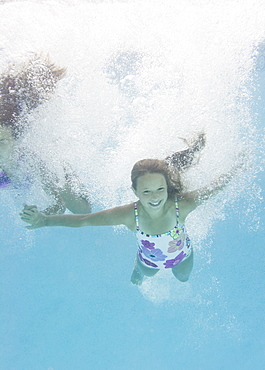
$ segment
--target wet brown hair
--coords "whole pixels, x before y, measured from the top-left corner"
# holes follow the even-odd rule
[[[182,193],[183,187],[180,176],[178,171],[171,171],[165,161],[157,159],[144,159],[135,163],[131,171],[131,178],[132,186],[136,191],[137,187],[137,180],[139,177],[149,173],[158,173],[162,174],[165,178],[167,185],[169,198],[173,199]]]
[[[56,67],[53,63],[50,62],[49,58],[35,55],[35,56],[22,66],[18,72],[13,65],[7,71],[0,76],[0,124],[11,129],[13,137],[16,139],[21,135],[26,127],[28,113],[45,101],[49,99],[51,93],[55,90],[56,84],[64,75],[66,70],[63,68]]]

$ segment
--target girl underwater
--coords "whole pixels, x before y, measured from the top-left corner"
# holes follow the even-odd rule
[[[33,153],[21,145],[21,140],[29,125],[29,121],[30,113],[41,104],[49,99],[56,87],[57,82],[64,76],[66,70],[63,68],[58,68],[47,59],[36,55],[24,64],[19,70],[14,66],[10,66],[7,71],[0,76],[0,189],[13,187],[18,189],[24,187],[29,188],[36,180],[40,181],[42,187],[46,193],[54,199],[53,204],[42,212],[49,214],[62,213],[67,209],[74,213],[82,214],[86,214],[91,211],[91,207],[87,192],[73,171],[68,164],[63,164],[63,173],[64,179],[63,184],[59,186],[58,176],[47,168],[47,166],[36,153]]]
[[[38,211],[37,207],[26,205],[20,214],[22,221],[31,224],[27,229],[34,229],[47,226],[62,226],[71,227],[117,225],[124,225],[134,233],[138,241],[138,251],[135,266],[131,278],[133,284],[141,285],[145,276],[153,276],[161,269],[171,269],[174,276],[181,282],[187,282],[193,266],[193,250],[185,226],[185,221],[188,215],[198,206],[225,187],[236,175],[238,167],[233,168],[230,172],[221,176],[209,185],[197,190],[188,192],[184,192],[180,176],[181,171],[177,168],[184,168],[192,164],[194,151],[187,148],[187,152],[183,151],[175,154],[165,160],[151,159],[144,159],[137,162],[133,167],[131,173],[132,189],[138,199],[136,202],[86,215],[46,215]],[[196,141],[203,144],[195,146],[199,151],[203,146],[205,140],[204,135],[200,135],[201,140]]]

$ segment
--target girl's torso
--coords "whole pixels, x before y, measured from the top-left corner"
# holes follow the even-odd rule
[[[134,211],[136,227],[136,232],[135,232],[138,242],[138,257],[143,264],[148,267],[157,269],[172,268],[190,256],[191,250],[190,240],[186,231],[185,225],[179,223],[179,209],[177,200],[175,200],[174,219],[174,226],[168,231],[158,234],[148,234],[142,231],[139,226],[139,217],[137,203],[134,203]],[[166,218],[166,223],[169,223]]]

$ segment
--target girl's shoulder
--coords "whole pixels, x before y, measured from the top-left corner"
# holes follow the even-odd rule
[[[179,216],[179,218],[181,223],[184,223],[187,216],[196,208],[196,204],[193,197],[192,196],[191,198],[189,193],[185,193],[187,194],[183,194],[178,200]]]
[[[122,212],[124,216],[124,225],[129,229],[134,232],[136,228],[135,213],[135,202],[122,206]]]
[[[108,209],[104,211],[98,212],[98,215],[103,217],[104,221],[108,220],[109,224],[116,225],[124,225],[128,228],[133,231],[135,231],[136,227],[135,218],[134,207],[134,203],[130,203],[130,204],[123,205]],[[105,224],[107,223],[102,222]]]

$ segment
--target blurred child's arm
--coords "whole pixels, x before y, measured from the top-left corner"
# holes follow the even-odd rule
[[[73,171],[69,164],[66,168],[64,165],[65,177],[66,181],[62,189],[60,189],[59,194],[60,198],[62,199],[64,203],[66,208],[71,212],[75,214],[86,214],[90,213],[92,208],[89,195],[88,190],[81,181],[77,174]]]
[[[70,165],[64,165],[64,172],[65,180],[62,185],[58,186],[58,180],[56,175],[48,170],[46,165],[41,160],[40,165],[41,173],[43,190],[48,194],[54,196],[54,203],[42,212],[49,215],[52,214],[60,214],[64,213],[66,209],[75,214],[87,214],[91,212],[91,203],[89,199],[88,191],[82,183],[76,173],[75,174]]]
[[[57,191],[53,188],[54,189],[49,189],[49,191],[48,193],[46,189],[44,189],[48,194],[53,196],[54,197],[54,201],[52,205],[49,206],[43,210],[41,212],[48,215],[55,214],[62,214],[65,212],[66,208],[65,204],[63,200],[60,196],[59,192]]]

